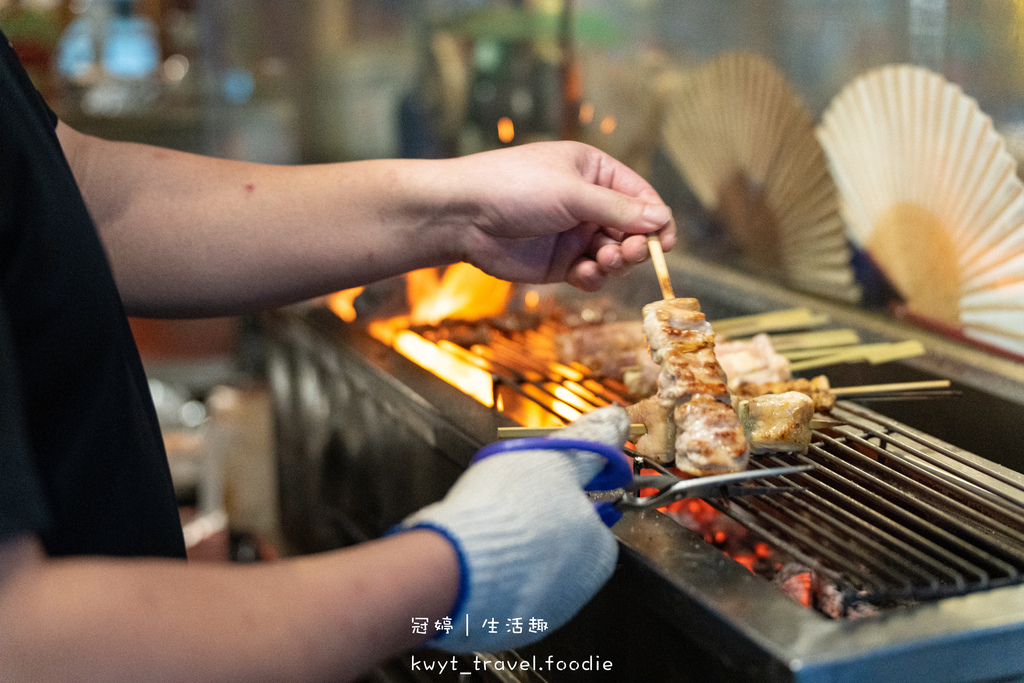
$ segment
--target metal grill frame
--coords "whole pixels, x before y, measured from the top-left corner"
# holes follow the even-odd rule
[[[652,680],[690,680],[699,668],[704,680],[851,681],[877,680],[954,681],[1000,678],[1024,672],[1024,586],[1017,585],[943,599],[858,620],[835,620],[800,606],[697,535],[655,511],[628,512],[613,530],[620,543],[620,561],[614,577],[576,619],[523,654],[599,652],[615,659],[616,666]],[[423,451],[406,462],[375,444],[367,462],[344,492],[327,490],[320,478],[307,484],[311,498],[301,501],[301,511],[331,531],[312,539],[303,550],[324,549],[379,534],[405,514],[444,492],[478,447],[491,440],[498,426],[514,426],[514,422],[466,396],[380,343],[350,328],[324,309],[270,314],[267,319],[273,359],[282,364],[272,375],[319,376],[316,390],[302,390],[302,379],[279,399],[285,412],[298,411],[292,425],[278,423],[278,433],[300,460],[298,471],[314,473],[330,465],[315,459],[329,457],[319,450],[331,438],[310,428],[322,414],[332,423],[346,418],[350,407],[371,400],[385,405],[388,423],[364,426],[367,440],[386,444],[395,432],[422,438]],[[368,507],[375,512],[372,520],[348,518],[347,510]],[[329,393],[329,408],[307,397],[321,390]],[[717,679],[707,671],[717,665],[727,672]],[[423,492],[417,484],[428,480],[420,472],[429,470],[429,488]],[[995,469],[1012,478],[1016,473]]]
[[[778,482],[807,488],[804,492],[712,503],[719,510],[804,565],[840,591],[839,597],[830,597],[827,612],[844,617],[849,607],[860,605],[873,610],[907,602],[929,600],[1024,582],[1024,483],[997,466],[851,402],[840,402],[830,415],[841,423],[827,431],[817,431],[808,455],[754,457],[751,467],[796,464],[818,465],[818,469]],[[601,385],[584,369],[583,387],[574,395],[556,391],[575,384],[564,381],[568,372],[530,354],[531,333],[505,333],[493,329],[487,346],[474,345],[472,352],[449,344],[450,352],[492,373],[495,391],[529,402],[558,420],[558,401],[585,412],[620,399],[612,387]]]

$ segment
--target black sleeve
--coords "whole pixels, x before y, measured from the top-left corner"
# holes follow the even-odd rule
[[[0,302],[0,542],[21,533],[42,531],[47,523],[48,517],[40,484],[31,456],[20,400],[18,376],[13,346],[11,340],[5,302]]]
[[[9,40],[4,33],[0,30],[0,59],[6,61],[14,77],[19,80],[22,87],[26,92],[32,93],[37,100],[37,106],[43,110],[55,129],[58,123],[58,116],[46,103],[43,97],[35,88],[14,52]]]

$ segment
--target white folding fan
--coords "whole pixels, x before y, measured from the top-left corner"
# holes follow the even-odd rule
[[[889,66],[865,74],[846,87],[831,103],[817,132],[842,198],[842,209],[852,240],[868,253],[905,300],[909,311],[959,329],[967,336],[1024,355],[1024,185],[1016,174],[1016,163],[987,115],[958,86],[921,67]]]
[[[776,271],[794,287],[845,301],[859,300],[834,183],[829,175],[823,150],[815,137],[814,122],[799,96],[781,73],[767,60],[748,53],[727,53],[682,75],[666,103],[664,130],[665,149],[704,207],[716,214],[749,260]]]

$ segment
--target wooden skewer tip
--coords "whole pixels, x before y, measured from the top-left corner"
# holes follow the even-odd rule
[[[661,290],[664,299],[671,299],[675,298],[668,270],[663,251],[660,244],[659,237],[655,232],[647,235],[647,240],[652,262],[656,272]]]

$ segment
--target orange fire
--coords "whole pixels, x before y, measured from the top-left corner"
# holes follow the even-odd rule
[[[505,310],[511,291],[511,283],[494,278],[466,263],[458,263],[447,268],[441,277],[436,269],[430,268],[411,272],[407,276],[407,296],[409,300],[411,324],[436,325],[448,318],[456,318],[464,320],[475,320],[500,314]]]
[[[492,406],[494,401],[493,382],[492,377],[489,373],[474,366],[447,352],[421,336],[408,330],[401,330],[394,338],[393,347],[400,353],[487,406]]]
[[[493,406],[495,402],[493,377],[486,367],[460,348],[450,344],[437,344],[408,329],[413,325],[436,325],[447,319],[474,320],[500,314],[505,310],[512,288],[511,283],[496,279],[464,262],[446,268],[442,276],[437,269],[429,268],[411,272],[406,277],[407,293],[410,309],[409,315],[370,323],[367,330],[373,337],[394,348],[403,355],[487,406]]]
[[[330,309],[343,320],[347,322],[352,322],[357,318],[354,306],[355,299],[362,293],[365,288],[361,286],[340,291],[328,296],[327,302]]]

